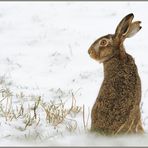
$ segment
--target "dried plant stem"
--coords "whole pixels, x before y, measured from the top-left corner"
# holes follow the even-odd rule
[[[116,135],[122,130],[126,123],[122,124],[114,135]]]
[[[90,114],[90,108],[88,108],[88,114],[86,123],[86,127],[88,127],[89,120]]]
[[[0,101],[0,102],[4,102],[2,101],[8,98],[6,97],[5,97],[1,100]]]
[[[83,122],[84,130],[86,130],[86,126],[85,119],[85,107],[83,103]]]
[[[131,129],[134,122],[134,120],[132,120],[132,122],[127,132],[125,133],[129,133]]]
[[[36,128],[38,126],[40,121],[40,116],[36,125]]]

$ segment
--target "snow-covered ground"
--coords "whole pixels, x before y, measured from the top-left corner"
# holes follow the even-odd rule
[[[103,68],[101,64],[99,64],[90,58],[87,52],[90,45],[100,36],[110,33],[114,33],[116,26],[123,16],[131,12],[135,14],[135,20],[142,20],[142,29],[137,35],[130,39],[126,40],[125,45],[128,53],[130,53],[135,59],[141,77],[142,85],[142,118],[146,134],[142,136],[135,136],[105,137],[92,135],[87,131],[84,130],[83,113],[79,112],[76,116],[72,118],[77,124],[77,129],[72,132],[61,125],[55,128],[45,121],[43,111],[41,108],[37,111],[41,121],[36,125],[29,126],[24,129],[24,125],[21,119],[17,120],[8,121],[4,118],[0,116],[0,145],[33,145],[60,146],[64,145],[75,146],[81,145],[82,146],[115,146],[148,146],[148,133],[148,80],[147,76],[148,72],[148,64],[147,60],[148,46],[147,40],[148,30],[148,13],[147,15],[148,6],[148,2],[43,2],[39,2],[1,2],[0,5],[0,85],[1,88],[7,87],[13,93],[12,104],[14,107],[20,103],[26,104],[26,109],[33,101],[31,96],[41,96],[44,100],[45,103],[59,98],[67,102],[67,107],[71,102],[72,94],[74,94],[77,105],[85,108],[85,120],[88,116],[88,129],[90,126],[90,118],[89,113],[98,93],[103,77]],[[20,94],[21,92],[26,96],[20,101],[14,94]]]

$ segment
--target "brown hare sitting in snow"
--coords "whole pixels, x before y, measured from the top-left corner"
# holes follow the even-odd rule
[[[134,15],[131,13],[124,17],[118,25],[116,29],[115,34],[109,34],[98,39],[91,45],[88,51],[90,57],[102,63],[104,67],[104,79],[102,84],[97,98],[92,109],[91,116],[91,131],[98,132],[102,134],[113,135],[119,134],[134,133],[143,133],[144,131],[142,126],[140,109],[141,95],[141,83],[136,64],[132,56],[126,53],[123,43],[125,39],[131,37],[137,33],[141,28],[140,21],[132,22]]]

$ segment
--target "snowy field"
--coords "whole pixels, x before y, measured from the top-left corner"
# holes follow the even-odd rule
[[[0,88],[1,92],[0,97],[0,146],[30,145],[34,146],[38,145],[51,146],[148,146],[148,86],[148,62],[147,58],[148,52],[148,3],[146,2],[0,2]],[[142,85],[142,99],[141,108],[143,125],[146,133],[141,136],[126,136],[106,137],[93,135],[89,133],[90,123],[90,112],[97,95],[103,79],[103,66],[91,59],[88,54],[88,48],[98,37],[110,33],[114,33],[117,24],[125,15],[132,12],[135,16],[135,20],[142,20],[142,30],[134,37],[126,40],[125,44],[127,52],[131,54],[135,59],[141,77]],[[63,120],[59,123],[56,122],[60,121],[49,117],[49,111],[47,108],[53,104],[59,104],[57,112],[62,112],[67,113]],[[70,112],[66,112],[66,108]],[[36,111],[34,108],[36,105]]]

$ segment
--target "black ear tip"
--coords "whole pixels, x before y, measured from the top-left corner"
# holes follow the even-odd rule
[[[139,21],[138,20],[139,24],[143,23],[140,21]]]
[[[132,16],[134,16],[134,14],[132,13],[129,14]]]
[[[131,13],[127,15],[128,18],[133,17],[135,16],[133,15],[135,14]]]

